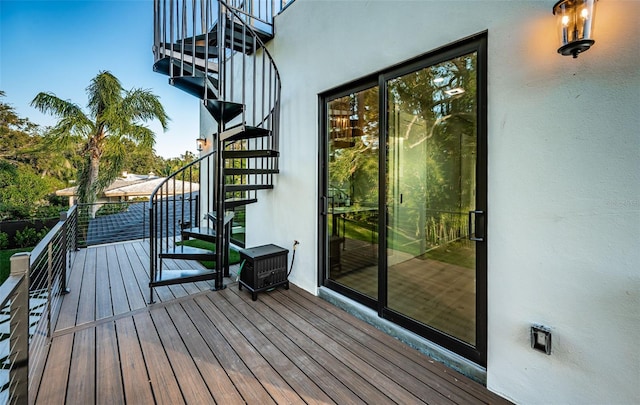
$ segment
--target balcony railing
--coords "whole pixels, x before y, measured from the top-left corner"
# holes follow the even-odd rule
[[[148,238],[148,220],[147,209],[148,201],[123,201],[121,202],[109,202],[78,205],[77,236],[79,247],[86,247],[100,244],[129,241]]]
[[[11,270],[10,275],[0,288],[0,403],[22,404],[29,401],[29,392],[34,392],[29,376],[39,374],[44,367],[45,351],[48,350],[52,329],[58,317],[63,295],[67,292],[66,284],[71,252],[76,249],[77,210],[75,206],[66,212],[61,213],[60,220],[31,252],[16,253],[11,258]]]

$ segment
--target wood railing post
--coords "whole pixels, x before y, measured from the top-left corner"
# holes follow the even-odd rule
[[[15,253],[10,259],[10,272],[11,276],[17,276],[23,278],[11,301],[10,312],[10,345],[11,349],[10,353],[11,363],[10,375],[12,398],[11,403],[28,404],[29,347],[29,284],[30,252]]]

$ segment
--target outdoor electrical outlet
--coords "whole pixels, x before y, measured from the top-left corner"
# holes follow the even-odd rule
[[[531,347],[535,350],[543,352],[550,356],[551,352],[551,330],[547,327],[540,325],[532,325],[530,335],[531,343]]]

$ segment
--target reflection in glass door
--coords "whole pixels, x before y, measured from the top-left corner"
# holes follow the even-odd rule
[[[486,345],[487,261],[485,237],[487,196],[486,115],[486,33],[482,33],[327,92],[321,99],[323,121],[320,178],[321,205],[319,209],[321,253],[319,258],[323,285],[377,311],[379,315],[481,365],[486,365]]]
[[[379,158],[378,125],[379,98],[378,87],[372,87],[336,98],[327,102],[328,154],[328,181],[326,195],[328,254],[328,279],[373,299],[378,298],[378,199],[379,193],[378,170]]]
[[[387,190],[387,308],[399,314],[471,345],[476,346],[476,242],[470,240],[470,229],[476,222],[480,225],[476,211],[477,119],[476,108],[476,53],[471,53],[394,78],[387,82],[388,117]]]

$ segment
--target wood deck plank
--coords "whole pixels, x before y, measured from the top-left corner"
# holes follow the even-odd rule
[[[69,280],[67,284],[69,291],[68,295],[65,295],[61,305],[60,312],[57,318],[55,329],[61,329],[75,326],[78,304],[80,297],[81,288],[87,249],[80,249],[82,250],[75,252],[69,276]]]
[[[276,318],[275,314],[271,316],[264,314],[272,310],[260,301],[250,302],[244,300],[238,296],[236,288],[228,288],[224,290],[224,297],[250,322],[278,346],[280,351],[292,361],[338,404],[364,404],[366,403],[344,385],[341,381],[328,371],[311,355],[298,346],[281,328],[281,319]]]
[[[124,403],[124,389],[120,366],[120,359],[118,351],[118,344],[115,325],[112,321],[108,323],[100,324],[96,328],[96,403],[107,405]]]
[[[390,372],[385,363],[380,362],[375,353],[363,347],[356,342],[348,339],[338,330],[332,327],[317,317],[310,316],[310,312],[301,307],[294,305],[293,301],[283,297],[276,293],[271,296],[276,297],[286,306],[288,313],[296,314],[310,325],[303,332],[310,338],[324,347],[348,366],[367,379],[375,382],[382,392],[392,400],[399,403],[419,403],[423,402],[454,403],[438,393],[428,389],[420,384],[416,384],[412,376],[408,375],[402,375],[397,368]],[[398,380],[399,374],[407,381]],[[412,388],[421,392],[411,392]],[[308,331],[313,330],[313,334]]]
[[[270,311],[260,312],[268,319],[275,324],[298,346],[321,365],[328,372],[334,376],[367,404],[378,404],[387,403],[391,400],[371,382],[356,371],[344,364],[341,360],[341,354],[335,355],[326,351],[326,346],[333,344],[330,339],[318,344],[309,338],[305,332],[313,333],[313,328],[303,319],[292,313],[288,312],[285,307],[268,295],[261,295],[260,299]]]
[[[140,286],[145,285],[146,294],[148,294],[149,282],[150,281],[149,270],[148,254],[143,244],[133,244],[127,247],[127,252],[131,258],[135,260],[136,264],[134,274]],[[168,286],[154,287],[154,295],[157,301],[163,302],[175,299],[175,296]],[[142,260],[146,257],[146,261]],[[146,300],[148,303],[148,296]]]
[[[390,360],[408,367],[408,371],[414,375],[423,375],[435,386],[445,388],[456,391],[456,396],[463,396],[459,399],[466,402],[468,398],[464,392],[484,402],[497,403],[510,403],[499,396],[490,392],[485,387],[450,368],[416,351],[400,341],[365,322],[356,318],[344,311],[335,311],[336,307],[324,300],[309,294],[295,285],[291,285],[290,291],[296,294],[288,297],[296,300],[321,318],[326,320],[335,325],[342,324],[344,330],[350,332],[355,339],[363,341],[372,338],[383,343],[390,351],[381,350],[380,354],[385,354]],[[420,368],[428,371],[428,373],[416,373],[413,363],[417,364]]]
[[[118,344],[119,356],[121,364],[120,368],[122,375],[124,393],[126,402],[130,404],[149,404],[154,403],[154,398],[150,383],[150,379],[147,371],[145,362],[133,318],[129,317],[115,321]]]
[[[96,294],[95,290],[96,284],[95,276],[96,274],[97,248],[87,248],[86,257],[84,267],[84,272],[81,285],[76,321],[76,325],[91,322],[95,320],[95,310],[96,306],[95,301]]]
[[[294,294],[283,294],[278,291],[275,291],[271,294],[290,310],[307,319],[316,330],[330,337],[334,343],[349,349],[353,356],[364,363],[363,367],[353,362],[352,364],[363,372],[368,367],[371,373],[380,373],[387,377],[383,379],[377,378],[378,382],[384,390],[385,394],[389,395],[394,400],[403,403],[413,402],[417,398],[428,403],[456,403],[444,395],[416,379],[413,375],[406,373],[400,368],[387,361],[374,351],[379,347],[365,347],[358,341],[321,318],[312,316],[312,312],[306,308],[297,304],[295,300],[289,298]],[[401,390],[396,392],[393,387],[400,385],[412,395],[407,397],[407,393]]]
[[[116,245],[110,245],[107,249],[108,254],[107,259],[109,279],[109,291],[111,295],[112,306],[114,315],[126,313],[131,310],[127,296],[123,277],[117,255]]]
[[[164,404],[181,404],[185,403],[181,390],[171,366],[170,362],[166,355],[159,337],[149,313],[145,312],[134,316],[134,320],[147,367],[150,382],[154,395],[156,401]]]
[[[95,386],[96,378],[95,350],[96,346],[95,333],[95,328],[90,328],[81,330],[74,334],[74,338],[70,368],[69,373],[69,383],[67,387],[66,402],[72,404],[91,404],[95,403]]]
[[[151,317],[157,330],[162,332],[159,336],[176,379],[186,402],[190,404],[216,404],[200,373],[182,340],[172,320],[164,308],[154,310],[150,311]]]
[[[227,300],[218,299],[212,301],[219,309],[221,313],[225,314],[241,334],[257,351],[264,360],[280,375],[285,377],[288,384],[307,404],[330,404],[335,403],[312,379],[299,368],[302,359],[297,359],[296,364],[273,342],[274,338],[274,329],[269,334],[265,336],[256,323],[251,322],[234,306]],[[219,293],[218,296],[226,298],[227,295],[233,295],[228,288]],[[260,322],[260,319],[254,319],[255,322]],[[268,322],[261,321],[264,324]]]
[[[275,404],[274,400],[256,378],[251,371],[238,356],[216,327],[209,319],[201,307],[193,301],[188,301],[182,304],[182,305],[203,338],[209,345],[209,347],[225,370],[236,388],[248,404]]]
[[[146,307],[146,302],[143,298],[138,284],[135,277],[131,277],[135,273],[136,263],[132,263],[128,254],[127,253],[127,247],[131,244],[119,244],[115,246],[118,258],[118,262],[122,276],[130,308],[132,310]]]
[[[245,338],[238,330],[234,324],[215,306],[214,302],[220,298],[219,294],[212,296],[199,296],[195,300],[202,308],[213,324],[215,324],[224,338],[252,372],[277,403],[296,403],[301,402],[301,398],[283,378],[271,366]]]
[[[379,370],[392,377],[406,372],[410,377],[403,379],[403,385],[412,392],[428,402],[442,402],[442,396],[457,403],[475,404],[484,402],[464,391],[456,390],[456,386],[438,377],[432,373],[425,373],[424,367],[417,364],[413,361],[414,358],[424,356],[417,351],[404,346],[404,353],[410,353],[412,356],[406,356],[402,353],[393,350],[386,344],[374,338],[375,333],[363,333],[353,324],[355,323],[351,317],[346,321],[335,315],[335,308],[323,307],[319,301],[311,301],[295,293],[276,294],[286,301],[282,303],[291,308],[293,302],[316,316],[327,325],[320,329],[332,335],[336,341],[348,347],[363,359],[367,359],[372,364],[379,364]]]
[[[73,344],[74,338],[73,334],[68,334],[59,338],[53,339],[46,365],[36,398],[36,401],[45,404],[61,404],[65,403],[66,391],[70,367]]]
[[[171,305],[167,310],[181,338],[184,342],[194,362],[216,402],[222,404],[244,404],[245,402],[224,369],[185,312],[181,305]]]
[[[96,268],[96,286],[98,286],[95,291],[96,319],[106,318],[112,316],[113,312],[110,288],[100,288],[103,286],[110,286],[107,247],[101,246],[96,248],[97,259]]]

